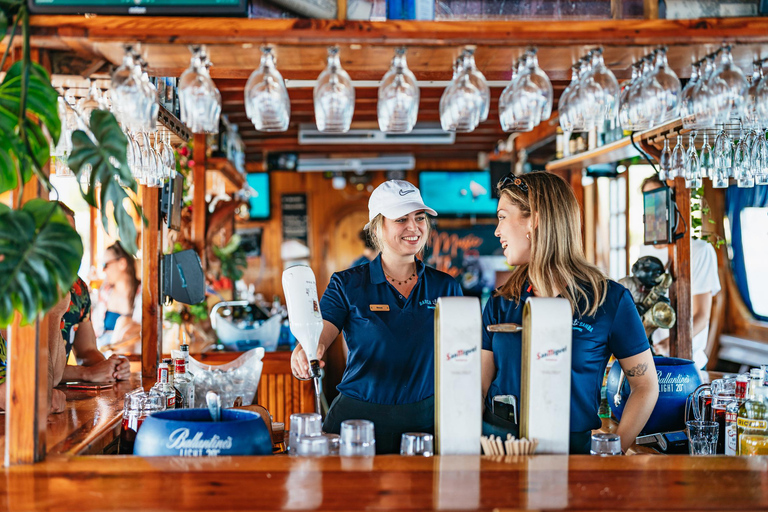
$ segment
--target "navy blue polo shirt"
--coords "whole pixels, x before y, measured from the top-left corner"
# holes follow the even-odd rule
[[[601,422],[598,415],[601,388],[605,369],[611,354],[621,359],[642,353],[650,347],[640,318],[629,291],[621,285],[609,280],[606,300],[594,316],[579,316],[579,312],[574,312],[572,332],[573,336],[570,425],[570,432],[582,432],[601,427]],[[486,397],[485,406],[490,409],[492,397],[496,395],[511,394],[520,397],[521,377],[522,333],[491,333],[483,329],[483,349],[493,351],[496,373]],[[523,305],[528,297],[532,296],[526,284],[519,303],[496,295],[489,299],[483,312],[483,325],[506,323],[522,324]]]
[[[349,349],[346,368],[341,381],[337,388],[343,395],[363,401],[379,404],[394,405],[415,403],[434,395],[434,308],[439,297],[463,295],[458,282],[449,275],[416,261],[418,281],[408,298],[404,297],[385,279],[380,255],[371,262],[333,274],[320,302],[322,317],[343,332]]]

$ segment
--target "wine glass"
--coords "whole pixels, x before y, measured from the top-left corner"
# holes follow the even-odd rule
[[[685,175],[686,153],[682,141],[682,135],[677,135],[677,142],[672,152],[671,163],[671,167],[668,178],[673,179],[677,177],[684,177]]]
[[[748,137],[744,136],[743,128],[740,133],[739,141],[734,151],[733,162],[734,177],[739,188],[753,188],[755,183],[751,168],[751,153],[749,148]]]
[[[480,111],[479,122],[483,122],[487,120],[489,114],[490,104],[490,89],[484,76],[477,68],[474,57],[474,47],[465,47],[461,55],[462,65],[465,71],[469,76],[470,82],[477,88],[480,98],[479,105]]]
[[[578,68],[576,64],[571,67],[572,75],[571,81],[561,95],[558,105],[559,124],[562,130],[567,133],[573,132],[574,126],[574,122],[572,110],[570,103],[570,98],[578,83]],[[511,94],[513,81],[511,81],[509,85],[505,88],[505,92],[509,89]],[[513,69],[513,73],[515,73],[516,65]],[[503,92],[501,96],[505,96]],[[512,102],[509,98],[508,102]],[[506,127],[504,131],[508,131]]]
[[[290,117],[290,101],[287,89],[282,76],[276,68],[276,60],[271,47],[265,46],[261,48],[262,54],[259,68],[253,71],[248,80],[244,91],[246,112],[248,117],[253,123],[256,130],[266,132],[279,132],[286,131],[289,125]]]
[[[672,154],[671,150],[669,146],[669,140],[665,138],[664,140],[664,144],[659,160],[659,179],[662,181],[669,179],[671,171],[672,165]]]
[[[668,64],[666,49],[659,49],[655,53],[652,76],[654,81],[659,84],[660,90],[659,98],[662,105],[660,118],[658,124],[666,122],[678,116],[679,112],[679,99],[681,92],[681,87],[680,80]]]
[[[699,78],[695,85],[691,96],[693,121],[689,128],[703,129],[713,127],[715,122],[715,108],[713,93],[709,85],[710,79],[714,71],[713,59],[708,57],[704,60],[703,67],[700,68],[700,73]]]
[[[714,174],[713,171],[713,164],[714,166],[712,149],[708,141],[708,134],[704,132],[701,152],[699,157],[700,163],[700,169],[702,178],[712,178]]]
[[[754,144],[752,146],[752,168],[754,172],[755,185],[764,185],[768,184],[768,142],[765,136],[765,130],[760,130],[757,134]]]
[[[395,50],[395,54],[389,70],[382,79],[378,91],[377,115],[380,131],[387,133],[408,133],[412,131],[417,121],[420,96],[420,92],[415,76],[408,68],[405,56],[406,49],[402,47]]]
[[[619,123],[624,130],[634,130],[633,119],[630,110],[632,96],[635,90],[634,87],[641,75],[639,62],[632,63],[632,72],[631,79],[627,82],[625,82],[620,95],[619,104]]]
[[[731,118],[739,118],[743,117],[744,97],[748,87],[747,81],[739,67],[733,62],[730,46],[725,45],[721,48],[717,66],[709,82],[714,98],[716,117],[718,123],[728,123]]]
[[[723,126],[715,140],[714,154],[715,172],[717,177],[725,176],[726,179],[732,177],[733,173],[733,169],[732,165],[733,159],[732,150],[733,148],[731,140],[723,124]]]
[[[180,106],[181,121],[186,124],[192,133],[218,133],[221,108],[221,95],[210,76],[208,69],[210,65],[206,51],[205,46],[193,46],[190,67],[182,73],[179,82],[178,91]]]
[[[327,66],[318,78],[313,93],[316,124],[319,131],[330,133],[345,133],[350,129],[352,118],[354,113],[355,91],[348,73],[341,67],[338,46],[328,48]]]
[[[684,128],[689,129],[695,128],[695,118],[693,108],[693,93],[696,85],[699,79],[699,73],[700,63],[696,62],[692,66],[691,76],[680,94],[680,112],[682,123]]]
[[[697,189],[702,186],[702,180],[699,157],[696,151],[695,144],[696,133],[690,131],[688,148],[686,156],[684,178],[685,176],[685,184],[686,188],[692,188]]]

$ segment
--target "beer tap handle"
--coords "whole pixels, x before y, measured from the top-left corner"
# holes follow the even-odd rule
[[[514,333],[521,332],[523,329],[521,325],[512,323],[504,323],[500,324],[494,324],[485,326],[488,332],[497,332]]]

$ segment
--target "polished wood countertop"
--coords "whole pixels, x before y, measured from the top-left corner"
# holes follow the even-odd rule
[[[204,458],[99,456],[77,457],[51,456],[45,462],[31,466],[6,468],[0,484],[3,497],[0,501],[11,511],[108,510],[415,510],[449,509],[474,510],[560,509],[575,510],[768,510],[768,457],[631,456],[602,458],[587,456],[555,456],[499,457],[466,456],[422,458],[379,456],[372,458],[297,458],[285,456]]]

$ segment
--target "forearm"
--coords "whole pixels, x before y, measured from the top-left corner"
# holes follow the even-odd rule
[[[87,349],[85,352],[77,352],[76,354],[77,358],[81,365],[87,367],[92,366],[105,360],[106,358],[97,348]]]
[[[47,331],[48,337],[49,364],[48,368],[49,380],[49,388],[57,386],[63,377],[64,368],[66,365],[66,348],[62,336],[60,328],[60,319],[49,318],[48,323],[48,327]]]
[[[90,381],[90,373],[88,368],[83,366],[75,365],[66,365],[64,369],[63,374],[62,381]]]
[[[622,450],[625,451],[634,443],[637,436],[645,425],[655,406],[659,392],[657,383],[649,382],[650,383],[639,384],[632,388],[622,415],[620,423],[617,430],[617,434],[621,437]]]

